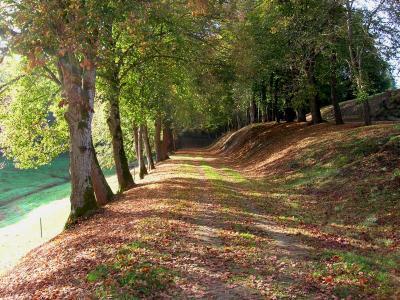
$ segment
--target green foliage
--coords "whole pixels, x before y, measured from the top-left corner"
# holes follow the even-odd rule
[[[34,168],[48,163],[68,149],[68,129],[63,115],[65,110],[59,107],[60,97],[60,91],[58,87],[47,80],[39,73],[33,73],[28,76],[25,76],[15,83],[9,93],[4,96],[3,103],[0,108],[0,126],[3,132],[0,138],[0,146],[3,150],[5,156],[14,162],[18,168]]]
[[[102,279],[105,279],[106,277],[109,273],[109,269],[108,267],[104,265],[99,265],[101,266],[98,266],[87,275],[87,280],[90,282],[95,282]]]
[[[359,103],[363,103],[367,101],[368,100],[368,96],[369,96],[367,92],[363,90],[359,91],[358,90],[357,97],[357,102]]]
[[[108,115],[107,114],[108,108],[108,103],[101,101],[101,95],[98,95],[96,99],[95,106],[95,113],[93,118],[92,129],[92,133],[93,141],[96,151],[99,162],[102,167],[110,169],[114,167],[113,155],[111,141],[112,141],[110,131],[108,127],[107,122]]]

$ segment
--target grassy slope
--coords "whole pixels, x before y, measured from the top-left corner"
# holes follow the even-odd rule
[[[21,170],[14,168],[11,162],[3,161],[0,171],[0,274],[15,265],[18,260],[30,250],[46,242],[58,234],[63,230],[65,223],[70,211],[69,196],[71,188],[69,181],[69,163],[67,155],[62,155],[50,164],[37,169]],[[118,188],[117,180],[115,176],[109,176],[107,179],[115,193]],[[40,236],[40,218],[42,219],[43,237]],[[110,175],[114,173],[112,170],[106,170],[105,174]]]
[[[9,225],[18,221],[29,212],[38,207],[56,200],[62,199],[68,196],[70,192],[68,165],[68,160],[67,156],[61,156],[52,163],[39,169],[21,170],[15,169],[10,162],[3,162],[3,167],[0,171],[0,228]]]
[[[242,129],[241,132],[228,136],[214,146],[214,150],[231,157],[239,168],[244,168],[248,174],[255,176],[255,183],[266,187],[275,201],[265,201],[276,221],[302,231],[301,236],[306,243],[320,247],[320,261],[313,275],[334,282],[337,295],[343,296],[354,293],[368,286],[372,294],[389,295],[394,292],[394,286],[400,284],[400,233],[398,229],[400,224],[400,125],[377,125],[366,128],[349,125],[337,127],[327,124],[312,127],[296,124],[282,125],[258,125]]]
[[[19,259],[31,250],[43,244],[56,236],[63,231],[65,224],[70,212],[70,204],[69,200],[70,184],[66,183],[58,186],[41,191],[11,204],[3,208],[8,210],[16,208],[16,214],[11,214],[14,210],[8,212],[8,218],[0,222],[0,275],[15,266]],[[112,175],[107,177],[107,180],[115,194],[118,189],[118,184],[116,176]],[[17,176],[19,182],[30,177],[25,177],[25,174]],[[63,161],[56,163],[56,166],[64,166]],[[52,170],[55,166],[44,168],[44,170]],[[42,237],[40,231],[40,218],[42,223]],[[64,170],[60,167],[60,171]],[[49,173],[45,173],[44,176]]]
[[[19,222],[29,213],[33,210],[57,200],[67,198],[70,194],[71,189],[69,175],[69,159],[67,153],[59,157],[49,164],[37,169],[20,170],[15,168],[11,162],[0,159],[0,193],[0,228]],[[114,174],[114,170],[104,170],[106,176],[110,176]]]

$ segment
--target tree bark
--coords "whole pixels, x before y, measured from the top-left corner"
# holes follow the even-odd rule
[[[285,109],[285,118],[286,122],[291,123],[289,122],[294,122],[296,118],[296,113],[292,107],[291,106],[287,106]]]
[[[154,169],[155,169],[154,161],[153,159],[151,145],[149,140],[148,131],[147,125],[140,125],[144,127],[142,128],[143,134],[143,138],[145,151],[147,162],[147,169],[150,171]]]
[[[171,145],[171,132],[169,127],[165,122],[163,126],[163,130],[162,149],[162,160],[170,159],[169,158],[168,153],[169,153]]]
[[[140,125],[137,135],[137,154],[139,169],[139,175],[140,179],[143,179],[145,175],[147,175],[148,174],[147,169],[145,163],[143,152],[143,127],[144,126]]]
[[[112,139],[113,154],[115,165],[117,177],[119,185],[119,189],[121,192],[125,191],[130,188],[134,185],[134,181],[129,169],[128,160],[124,148],[123,136],[120,119],[119,96],[117,95],[110,100],[110,108],[109,115],[107,121],[111,135]]]
[[[331,74],[331,99],[334,111],[334,115],[336,124],[339,125],[344,124],[342,116],[340,107],[337,96],[337,74],[336,76],[337,68],[337,60],[336,53],[331,54],[331,69],[332,67]]]
[[[241,122],[240,118],[239,113],[236,113],[236,117],[237,129],[238,131],[242,126],[241,127]]]
[[[256,105],[254,100],[253,98],[250,102],[249,112],[250,116],[250,123],[253,124],[256,122]],[[253,97],[254,99],[254,94]]]
[[[306,113],[304,108],[299,108],[297,111],[297,122],[307,122]]]
[[[267,122],[268,116],[267,112],[268,110],[266,101],[267,93],[267,88],[265,82],[262,82],[261,87],[260,93],[261,101],[261,121],[263,122]]]
[[[155,145],[156,157],[156,161],[157,163],[162,161],[163,160],[162,153],[161,133],[162,129],[162,121],[160,116],[157,116],[155,122],[155,142],[154,140]]]
[[[313,57],[307,61],[307,66],[306,66],[308,81],[309,84],[312,89],[315,89],[314,93],[315,94],[310,97],[309,103],[312,117],[312,124],[318,124],[323,122],[320,109],[319,96],[318,92],[316,89],[315,67],[315,58]]]
[[[79,217],[84,215],[89,211],[97,208],[91,176],[92,162],[92,146],[91,131],[95,90],[96,70],[94,66],[88,67],[84,70],[81,69],[79,62],[72,57],[71,53],[59,59],[59,66],[62,73],[63,95],[68,102],[68,108],[65,116],[69,127],[70,141],[70,154],[71,194],[70,198],[71,204],[71,212],[67,224],[73,223]]]
[[[372,121],[371,117],[369,101],[368,100],[364,100],[363,103],[363,117],[365,126],[369,126],[372,125]]]
[[[279,123],[280,122],[280,118],[278,106],[278,89],[277,80],[275,80],[274,89],[273,109],[273,116],[274,120]]]
[[[133,127],[133,133],[134,143],[136,158],[137,162],[139,162],[138,154],[139,150],[138,147],[138,143],[139,135],[138,128],[135,124]]]
[[[92,145],[92,160],[91,175],[96,201],[99,206],[105,205],[113,200],[114,195],[108,183],[107,182],[99,164],[94,146]]]

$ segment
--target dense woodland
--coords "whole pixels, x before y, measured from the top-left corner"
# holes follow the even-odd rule
[[[400,42],[400,3],[396,0],[365,1],[345,0],[258,0],[218,1],[196,0],[183,1],[61,0],[2,0],[0,4],[0,43],[1,59],[0,82],[0,146],[4,155],[21,168],[32,168],[48,163],[61,154],[69,151],[72,190],[70,223],[90,210],[110,202],[114,196],[104,177],[101,167],[115,167],[121,193],[135,186],[128,164],[137,157],[141,178],[155,167],[155,163],[165,160],[173,149],[176,138],[183,130],[200,130],[213,133],[234,129],[256,122],[305,122],[307,113],[311,114],[311,125],[323,122],[320,107],[333,104],[336,124],[343,124],[339,102],[356,98],[362,105],[365,126],[371,124],[368,96],[396,87],[390,63],[398,59]]]

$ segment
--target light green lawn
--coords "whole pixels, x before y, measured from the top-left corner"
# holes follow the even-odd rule
[[[15,266],[21,258],[31,250],[41,245],[61,233],[63,229],[70,212],[70,203],[68,197],[71,185],[67,183],[56,187],[48,189],[19,201],[18,205],[24,209],[29,211],[16,216],[11,220],[10,224],[2,227],[0,225],[0,275]],[[115,193],[118,188],[117,177],[114,175],[106,178]],[[42,222],[43,235],[41,238],[40,225],[40,218]]]
[[[31,250],[41,245],[59,234],[63,229],[70,212],[69,194],[71,189],[69,179],[69,162],[68,155],[62,155],[49,164],[37,169],[21,170],[14,168],[12,163],[0,157],[0,275],[17,264],[18,260]],[[112,190],[116,193],[118,189],[118,182],[113,170],[104,170]],[[40,220],[42,220],[43,236],[40,232]]]
[[[69,162],[68,155],[62,155],[49,164],[37,169],[22,170],[14,168],[12,163],[1,158],[0,159],[0,186],[0,228],[13,224],[22,220],[29,213],[33,210],[57,200],[66,198],[70,195],[69,170]],[[114,170],[105,170],[105,174],[109,176],[114,174]]]

